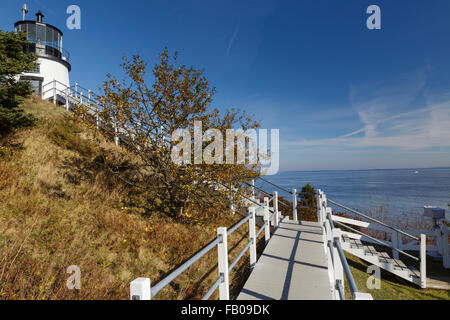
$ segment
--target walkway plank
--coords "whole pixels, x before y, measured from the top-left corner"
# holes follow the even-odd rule
[[[237,300],[327,300],[332,299],[328,275],[328,270],[322,235],[322,230],[318,222],[296,222],[285,218],[276,230],[239,295]]]

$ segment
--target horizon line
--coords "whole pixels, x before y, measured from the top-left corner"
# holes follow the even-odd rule
[[[450,169],[450,166],[439,166],[437,167],[413,167],[393,168],[381,168],[361,169],[327,169],[307,170],[291,170],[281,171],[281,170],[275,175],[282,173],[304,172],[313,172],[334,171],[369,171],[390,170],[413,170],[434,169]]]

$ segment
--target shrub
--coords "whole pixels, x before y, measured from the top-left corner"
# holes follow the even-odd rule
[[[18,75],[35,67],[36,56],[24,53],[23,46],[28,42],[24,33],[17,34],[13,32],[4,32],[0,30],[0,133],[7,132],[14,128],[25,127],[33,125],[36,120],[34,116],[28,114],[24,114],[23,110],[19,109],[19,105],[23,102],[25,98],[32,94],[33,91],[30,82],[18,81]]]

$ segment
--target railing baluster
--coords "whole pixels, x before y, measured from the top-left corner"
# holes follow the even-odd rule
[[[250,241],[254,241],[253,242],[250,247],[250,268],[253,269],[256,263],[257,256],[256,245],[257,241],[256,236],[256,220],[255,207],[250,207],[248,208],[250,217],[249,222],[249,235]]]
[[[96,106],[96,127],[98,130],[99,126],[99,108],[97,104]]]
[[[295,189],[294,188],[292,192],[293,198],[293,219],[294,221],[298,221],[297,212],[297,190]]]
[[[274,201],[273,199],[274,207],[275,216],[274,219],[274,227],[277,228],[278,228],[279,223],[279,219],[278,202],[278,192],[276,191],[274,191]]]
[[[316,200],[317,214],[317,218],[319,223],[322,224],[323,222],[321,220],[321,191],[322,190],[318,189]]]
[[[327,211],[326,213],[327,203],[327,198],[325,194],[325,193],[322,192],[322,198],[321,202],[322,204],[322,208],[321,215],[322,213],[321,220],[321,221],[325,221],[326,219]]]
[[[266,197],[264,199],[264,214],[265,232],[265,237],[266,245],[270,239],[270,220],[269,203],[269,199],[270,198]]]
[[[252,188],[251,186],[252,194],[252,200],[255,200],[255,179],[252,179],[251,182]]]
[[[325,252],[327,252],[327,242],[332,240],[332,232],[331,225],[328,219],[325,219],[323,223],[324,229],[325,231],[323,235],[323,239],[325,248]],[[332,211],[332,209],[327,207],[325,210],[327,213],[331,215]]]
[[[448,228],[445,223],[441,221],[440,224],[441,237],[442,247],[443,262],[444,268],[449,269],[450,269],[450,255],[448,239]]]
[[[344,276],[342,263],[336,241],[340,241],[341,235],[341,230],[336,228],[332,230],[333,242],[333,254],[332,252],[333,257],[334,283],[337,284],[339,280],[342,284],[342,287],[344,287]],[[338,300],[340,299],[340,295],[338,290],[334,290],[335,292],[335,299]]]
[[[70,88],[66,87],[65,94],[65,105],[67,112],[69,109],[69,97],[68,99],[69,95],[69,89]]]
[[[118,129],[116,125],[114,125],[114,141],[117,147],[119,144],[119,142]]]
[[[420,238],[420,276],[421,286],[422,288],[426,288],[426,235],[421,233]],[[447,238],[446,241],[448,242]]]
[[[335,289],[336,291],[335,282],[334,262],[333,249],[333,244],[332,240],[328,240],[330,241],[327,241],[327,252],[328,268],[329,278],[332,296],[333,297],[335,297]]]
[[[219,286],[219,300],[229,300],[229,284],[228,261],[227,237],[227,227],[220,227],[217,231],[218,236],[220,240],[218,244],[218,267],[219,277],[223,277],[223,282]]]
[[[54,80],[53,83],[53,104],[57,105],[56,104],[56,80]]]
[[[399,236],[398,232],[394,231],[392,231],[391,234],[391,239],[393,248],[398,249],[399,249],[399,245],[398,234]],[[397,251],[393,250],[392,249],[392,254],[394,259],[399,259],[399,255]]]

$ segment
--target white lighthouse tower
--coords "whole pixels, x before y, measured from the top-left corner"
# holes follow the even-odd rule
[[[31,43],[24,48],[25,52],[34,54],[38,57],[36,68],[20,75],[20,80],[26,80],[31,82],[36,94],[42,95],[43,99],[48,99],[53,96],[54,90],[47,90],[51,88],[44,86],[52,82],[51,89],[55,88],[59,91],[63,91],[70,86],[69,73],[71,69],[69,53],[63,47],[63,34],[61,30],[54,26],[43,22],[44,15],[39,11],[36,15],[37,21],[25,20],[25,16],[27,9],[24,4],[22,20],[15,23],[15,32],[26,32],[27,38]]]

